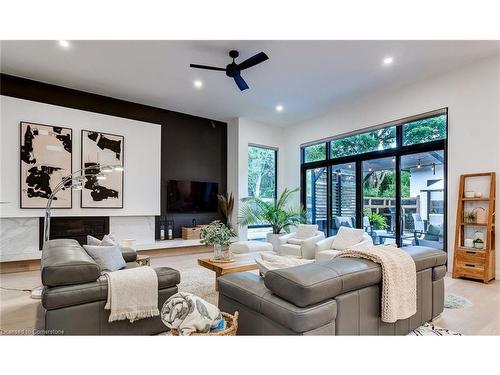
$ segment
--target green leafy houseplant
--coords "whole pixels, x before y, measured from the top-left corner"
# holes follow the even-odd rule
[[[300,190],[298,188],[290,190],[286,188],[276,200],[268,201],[258,197],[247,197],[240,200],[244,203],[240,210],[239,225],[243,226],[261,224],[267,224],[271,226],[274,234],[280,234],[282,231],[289,232],[291,227],[299,224],[305,222],[305,215],[304,210],[300,207],[290,207],[289,202],[290,196]]]
[[[365,214],[368,218],[371,226],[376,230],[387,229],[388,226],[385,217],[377,213],[369,211],[365,211]]]
[[[214,245],[218,245],[224,247],[226,247],[230,245],[232,237],[236,236],[233,230],[226,226],[225,224],[218,220],[212,222],[208,225],[201,228],[200,233],[201,243],[209,246]]]

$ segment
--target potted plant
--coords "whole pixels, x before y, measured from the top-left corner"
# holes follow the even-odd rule
[[[464,214],[464,222],[467,223],[475,223],[476,221],[476,213],[473,211],[465,211]]]
[[[239,225],[242,226],[262,224],[269,224],[272,228],[272,233],[267,233],[267,241],[272,244],[275,251],[277,251],[279,244],[279,238],[284,232],[289,233],[291,227],[305,222],[305,212],[300,206],[296,207],[290,206],[289,202],[290,196],[300,190],[297,188],[291,190],[285,189],[276,200],[267,200],[257,197],[247,197],[240,200],[244,204],[240,209]]]
[[[365,216],[367,216],[371,226],[373,230],[380,230],[387,229],[388,225],[385,217],[377,213],[370,210],[366,210],[365,212]]]
[[[231,242],[231,238],[235,236],[234,231],[220,221],[218,220],[212,222],[208,225],[201,228],[200,233],[201,243],[210,246],[214,246],[214,260],[231,260],[231,255],[229,251],[229,246]]]

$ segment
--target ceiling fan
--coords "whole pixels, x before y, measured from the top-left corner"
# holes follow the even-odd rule
[[[231,50],[228,55],[233,59],[232,63],[223,68],[194,64],[190,64],[191,69],[192,68],[204,69],[208,70],[225,71],[227,76],[233,78],[235,82],[241,91],[248,89],[249,87],[241,76],[240,72],[245,69],[247,69],[263,62],[269,59],[269,58],[263,51],[249,58],[241,63],[237,64],[234,60],[239,56],[239,52],[235,50]]]

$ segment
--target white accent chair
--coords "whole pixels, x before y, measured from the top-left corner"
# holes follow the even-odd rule
[[[340,242],[335,240],[337,236],[332,236],[325,239],[317,242],[314,249],[315,255],[315,260],[328,260],[333,259],[336,254],[343,250],[348,249],[363,248],[373,246],[373,242],[372,237],[361,229],[356,229],[344,227],[341,227],[336,235],[345,235],[348,231],[355,232],[360,237],[360,241],[341,241],[344,243],[338,249],[336,243]]]
[[[314,249],[317,242],[325,238],[324,232],[318,231],[318,225],[299,224],[296,231],[280,237],[280,245],[278,249],[278,254],[281,255],[293,256],[308,259],[314,259],[315,254]]]

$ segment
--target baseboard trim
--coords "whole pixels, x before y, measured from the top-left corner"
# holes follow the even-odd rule
[[[35,271],[40,269],[40,259],[33,259],[29,260],[24,260],[12,261],[0,262],[0,274],[14,273],[21,272]]]

